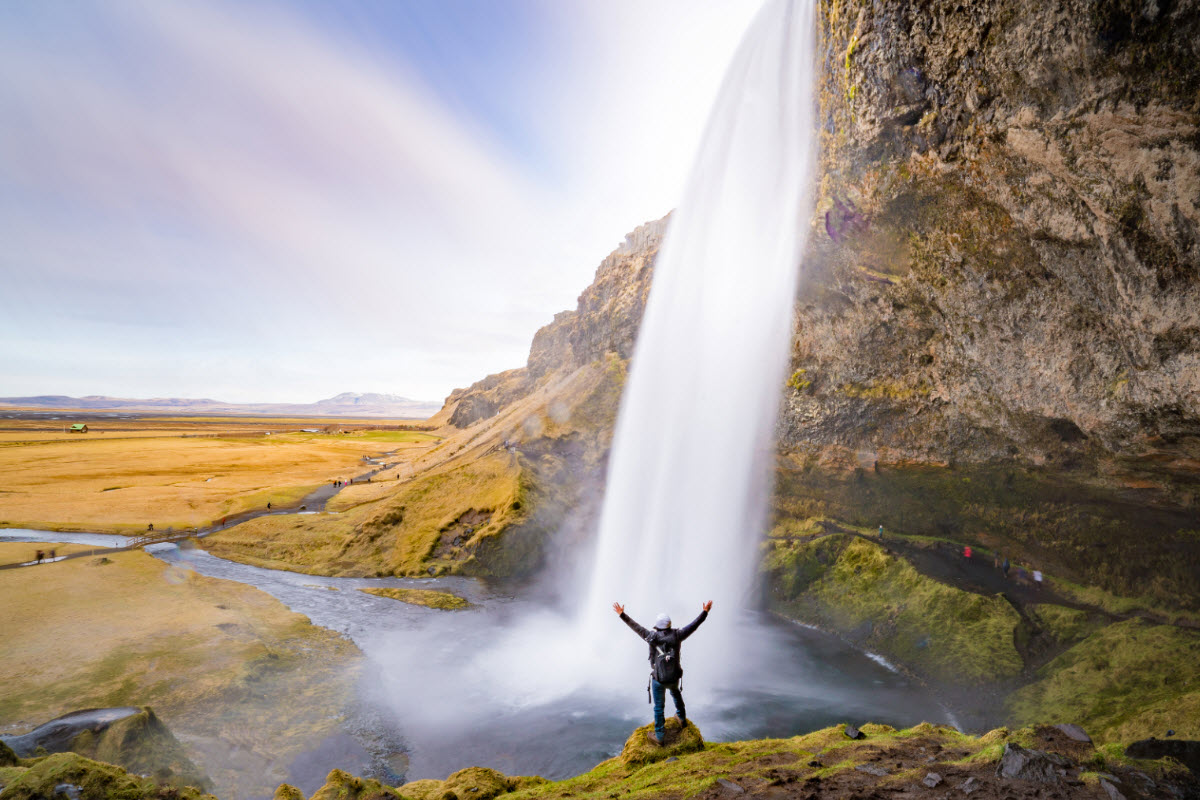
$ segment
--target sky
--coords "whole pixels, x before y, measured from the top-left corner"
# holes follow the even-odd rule
[[[573,307],[601,261],[636,225],[665,215],[677,203],[723,72],[759,4],[752,0],[252,0],[115,0],[88,3],[44,0],[0,4],[0,396],[44,394],[214,398],[232,402],[310,402],[345,391],[383,392],[434,401],[489,374],[525,364],[532,335],[556,313]]]

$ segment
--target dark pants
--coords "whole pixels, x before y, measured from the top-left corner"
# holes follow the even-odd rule
[[[651,692],[653,700],[655,728],[655,732],[660,739],[665,735],[665,694],[669,689],[677,715],[682,718],[686,718],[684,703],[678,682],[662,684],[651,678]]]

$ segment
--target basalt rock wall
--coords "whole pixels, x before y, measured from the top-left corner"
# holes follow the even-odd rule
[[[805,261],[807,279],[797,306],[793,367],[780,428],[783,447],[851,454],[857,462],[1012,462],[1119,471],[1135,468],[1113,458],[1137,456],[1170,501],[1193,505],[1192,480],[1200,463],[1200,41],[1200,6],[1195,2],[930,2],[827,0],[820,4],[821,180],[817,216]]]

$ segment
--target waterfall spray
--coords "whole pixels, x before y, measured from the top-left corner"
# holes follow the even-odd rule
[[[686,191],[672,218],[655,267],[654,278],[619,413],[594,564],[581,629],[594,636],[598,654],[632,650],[635,643],[608,607],[617,599],[645,624],[659,611],[668,611],[681,626],[698,613],[704,599],[717,604],[710,622],[687,645],[701,657],[685,658],[689,671],[729,665],[738,651],[736,613],[747,605],[764,522],[774,430],[788,358],[800,254],[811,211],[808,204],[814,150],[814,0],[769,0],[754,20],[731,65],[710,118]]]

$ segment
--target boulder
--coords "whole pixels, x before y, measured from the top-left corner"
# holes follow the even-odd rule
[[[941,775],[935,772],[930,772],[922,779],[922,784],[928,788],[935,788],[943,782],[943,779]]]
[[[845,727],[844,732],[847,737],[851,739],[860,739],[865,738],[865,734],[853,725],[847,724]]]
[[[1077,724],[1060,724],[1053,726],[1058,730],[1065,734],[1069,738],[1075,741],[1086,743],[1091,743],[1092,741],[1089,735]]]
[[[997,777],[1048,783],[1057,783],[1061,776],[1060,770],[1071,765],[1068,760],[1058,755],[1025,748],[1008,742],[996,770]]]
[[[1110,800],[1126,800],[1125,796],[1115,787],[1115,785],[1105,778],[1101,778],[1099,782],[1101,787],[1104,791]]]
[[[280,785],[276,790],[273,796],[272,800],[305,800],[303,793],[296,787],[286,783]]]
[[[334,769],[327,775],[325,784],[309,800],[404,800],[394,789],[387,787],[372,779],[362,779],[349,774],[339,769]]]
[[[619,757],[622,762],[631,766],[638,766],[663,760],[670,757],[704,750],[704,741],[698,728],[690,720],[684,728],[674,716],[666,720],[664,743],[660,746],[650,738],[654,731],[653,724],[640,727],[633,732],[625,744]]]
[[[1200,775],[1200,741],[1190,740],[1161,740],[1154,738],[1133,742],[1126,749],[1125,753],[1128,757],[1142,759],[1157,759],[1165,757],[1170,757],[1183,764],[1194,773]]]

